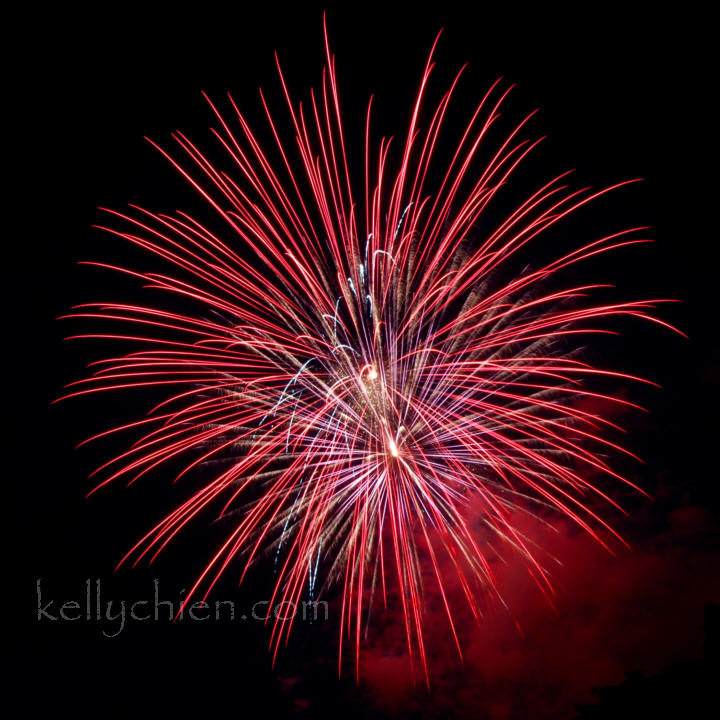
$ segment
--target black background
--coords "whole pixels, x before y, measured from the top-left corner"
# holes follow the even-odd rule
[[[7,28],[17,42],[8,113],[18,126],[4,141],[22,162],[10,178],[22,222],[5,236],[8,331],[5,350],[10,426],[5,482],[14,491],[6,512],[20,522],[5,555],[22,568],[19,581],[10,586],[12,624],[20,628],[19,663],[24,699],[34,716],[109,717],[181,717],[222,712],[234,717],[280,717],[302,711],[313,717],[372,717],[372,696],[349,677],[336,678],[334,631],[301,629],[273,671],[266,648],[268,635],[260,624],[134,624],[116,638],[104,638],[98,623],[37,623],[35,581],[41,577],[50,597],[83,600],[86,579],[101,579],[109,600],[150,598],[153,579],[159,577],[162,599],[177,599],[224,528],[194,528],[154,567],[112,572],[116,562],[143,531],[181,496],[159,475],[132,489],[114,485],[87,500],[88,475],[115,446],[72,449],[87,436],[132,415],[135,397],[49,405],[102,349],[61,340],[75,330],[55,319],[79,301],[128,298],[127,286],[76,264],[80,259],[122,260],[127,250],[90,226],[101,218],[97,206],[122,208],[128,201],[159,210],[194,209],[198,201],[142,136],[169,145],[169,133],[178,127],[207,148],[213,119],[199,92],[219,98],[228,89],[252,119],[260,117],[257,87],[269,88],[282,112],[272,53],[277,49],[297,97],[318,84],[322,62],[322,8],[236,5],[142,10],[120,5],[78,12],[53,10],[19,18]],[[615,227],[648,223],[656,244],[607,265],[624,297],[675,297],[683,302],[661,312],[690,336],[686,341],[657,330],[636,330],[606,353],[665,387],[640,397],[652,414],[633,427],[632,448],[647,461],[640,481],[659,497],[647,522],[661,524],[670,508],[689,503],[717,516],[717,269],[715,121],[710,109],[715,91],[708,18],[685,4],[677,15],[604,5],[560,12],[441,3],[428,8],[389,4],[328,7],[328,21],[349,133],[360,130],[368,94],[376,93],[379,132],[401,135],[428,50],[439,28],[446,28],[437,55],[441,87],[466,60],[470,65],[459,100],[459,117],[498,76],[518,85],[509,108],[515,117],[541,107],[531,133],[550,136],[525,176],[530,184],[565,168],[578,168],[578,182],[598,185],[641,176],[645,181],[602,207]],[[231,578],[217,592],[251,604],[265,586],[254,575],[239,596]],[[568,714],[579,698],[567,697]]]

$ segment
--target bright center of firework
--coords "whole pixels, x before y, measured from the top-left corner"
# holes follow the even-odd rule
[[[395,438],[398,438],[404,427],[400,426],[397,434],[393,437],[387,426],[387,422],[383,417],[382,423],[385,428],[386,444],[387,450],[393,458],[397,458],[401,455]]]
[[[378,377],[378,373],[375,365],[367,364],[360,370],[359,375],[362,380],[364,374],[365,376],[365,381],[375,381]]]
[[[391,437],[389,440],[389,447],[390,453],[393,457],[397,458],[399,456],[399,452],[397,446],[395,442]]]

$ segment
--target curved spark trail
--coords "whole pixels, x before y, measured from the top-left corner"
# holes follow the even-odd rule
[[[103,478],[96,489],[121,477],[132,482],[178,458],[187,472],[206,464],[206,483],[152,529],[122,559],[153,559],[184,527],[207,509],[236,519],[226,540],[210,559],[189,594],[207,593],[236,558],[244,573],[263,552],[274,558],[274,602],[316,597],[332,582],[342,588],[340,661],[349,641],[357,664],[362,628],[373,605],[393,587],[402,606],[408,647],[427,673],[423,628],[423,591],[429,582],[438,588],[451,634],[461,650],[444,574],[451,568],[475,617],[481,593],[500,593],[488,558],[489,548],[468,521],[467,505],[480,506],[483,526],[517,552],[540,587],[552,593],[549,577],[532,545],[512,523],[513,514],[557,511],[605,545],[621,538],[596,511],[598,501],[616,504],[590,477],[628,484],[604,459],[608,452],[627,452],[603,436],[611,421],[581,408],[579,398],[631,404],[591,389],[600,377],[640,380],[583,362],[577,344],[585,334],[603,332],[608,320],[626,315],[666,325],[651,314],[658,301],[593,303],[598,284],[557,288],[552,281],[562,271],[594,256],[646,241],[638,227],[595,239],[546,263],[498,283],[498,271],[570,214],[625,183],[600,190],[570,190],[563,175],[550,179],[475,242],[468,240],[491,202],[538,143],[520,139],[527,117],[476,167],[506,96],[496,85],[485,94],[450,154],[435,153],[438,140],[460,73],[432,111],[424,109],[433,45],[398,159],[392,160],[391,141],[371,142],[370,103],[366,117],[361,193],[351,182],[333,57],[326,42],[327,64],[319,90],[306,105],[295,104],[279,71],[293,133],[282,134],[261,92],[272,143],[267,152],[231,97],[227,116],[208,99],[219,126],[213,132],[230,162],[227,171],[215,166],[182,132],[174,133],[179,157],[155,146],[216,212],[225,229],[219,234],[186,213],[157,214],[133,205],[127,212],[107,211],[111,221],[104,229],[164,261],[168,273],[142,271],[96,263],[164,292],[165,307],[105,302],[77,306],[72,316],[119,324],[122,329],[79,336],[123,340],[130,351],[96,363],[91,376],[74,384],[67,396],[143,387],[166,390],[167,398],[142,419],[96,436],[129,429],[140,433],[133,445],[98,469]],[[294,620],[275,618],[271,641],[275,652],[288,637]],[[427,186],[440,164],[445,168],[438,185]]]

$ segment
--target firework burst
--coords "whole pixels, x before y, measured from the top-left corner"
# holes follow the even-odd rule
[[[468,519],[468,503],[480,509],[481,524],[515,552],[546,594],[553,590],[537,551],[511,521],[517,512],[558,514],[574,522],[606,546],[619,536],[597,511],[597,500],[615,505],[599,478],[630,484],[607,464],[607,451],[628,452],[605,437],[610,420],[582,409],[578,397],[629,404],[593,389],[600,376],[631,377],[589,365],[577,354],[581,335],[603,331],[607,319],[628,315],[665,325],[650,314],[656,301],[601,303],[592,300],[596,284],[558,288],[552,281],[560,271],[602,253],[646,241],[636,228],[597,238],[551,261],[498,282],[509,261],[574,211],[617,187],[571,190],[564,175],[550,179],[480,237],[477,222],[537,143],[521,139],[526,117],[477,165],[508,92],[492,86],[455,140],[454,150],[439,157],[435,147],[460,73],[434,109],[424,109],[434,47],[424,72],[405,139],[396,147],[388,139],[373,144],[368,105],[360,189],[351,182],[334,63],[326,40],[327,63],[320,88],[307,105],[295,104],[280,72],[292,133],[282,132],[261,92],[272,147],[263,146],[232,98],[226,114],[209,101],[219,126],[213,131],[228,160],[222,170],[182,133],[174,133],[178,155],[156,147],[216,212],[225,228],[217,233],[186,213],[158,214],[134,206],[126,212],[109,211],[108,231],[164,261],[168,272],[147,272],[97,263],[164,293],[164,307],[105,302],[77,306],[71,316],[118,323],[122,330],[81,335],[129,342],[129,352],[96,363],[92,376],[73,384],[68,396],[141,387],[167,390],[167,397],[141,420],[99,434],[131,429],[140,434],[131,447],[99,468],[102,486],[120,478],[133,482],[161,465],[182,461],[182,475],[202,466],[204,485],[145,535],[122,560],[152,560],[189,523],[206,510],[233,517],[230,532],[198,578],[189,596],[208,592],[236,559],[242,577],[262,553],[275,565],[273,603],[317,597],[332,583],[341,588],[340,651],[350,641],[357,665],[362,631],[374,603],[382,603],[392,585],[402,608],[408,647],[427,673],[423,628],[423,591],[431,582],[440,594],[450,632],[461,651],[445,576],[450,570],[477,618],[481,594],[499,592],[488,555],[493,552]],[[275,618],[270,641],[275,651],[287,638],[294,620]],[[440,182],[427,187],[441,166]]]

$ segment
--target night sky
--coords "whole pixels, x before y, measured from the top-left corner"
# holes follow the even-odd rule
[[[516,87],[507,108],[508,123],[539,107],[528,134],[549,137],[521,174],[520,192],[565,169],[577,169],[577,183],[598,186],[636,177],[645,179],[567,226],[580,242],[600,229],[649,225],[655,243],[594,264],[584,278],[614,282],[622,299],[657,297],[680,299],[659,312],[690,338],[635,323],[589,349],[597,360],[657,382],[663,389],[627,385],[624,396],[649,410],[612,417],[630,431],[624,442],[645,461],[619,465],[653,500],[622,492],[630,517],[610,517],[633,547],[612,555],[568,525],[523,528],[560,560],[552,575],[558,595],[553,609],[521,568],[511,562],[498,570],[512,614],[488,600],[484,624],[462,623],[463,663],[443,623],[429,626],[430,689],[410,673],[399,619],[379,612],[363,651],[359,686],[350,671],[337,678],[337,595],[329,594],[329,619],[300,623],[272,669],[268,631],[259,621],[130,622],[114,637],[118,625],[85,616],[86,583],[100,581],[105,600],[152,600],[156,580],[161,599],[177,603],[227,531],[228,523],[197,523],[150,567],[113,569],[119,560],[185,494],[162,469],[129,489],[119,482],[86,499],[92,470],[125,447],[120,439],[74,450],[89,435],[140,415],[148,400],[134,393],[51,405],[65,384],[83,376],[87,364],[109,350],[100,343],[62,341],[83,327],[56,319],[77,302],[142,298],[137,286],[76,264],[85,259],[132,264],[140,256],[91,226],[102,219],[98,207],[123,208],[129,201],[159,211],[208,212],[144,136],[170,146],[170,132],[179,128],[207,149],[214,118],[200,91],[219,99],[228,90],[252,120],[262,118],[257,86],[268,89],[278,116],[284,113],[272,53],[277,50],[297,99],[318,84],[323,61],[322,6],[237,5],[149,11],[107,4],[82,14],[62,9],[19,18],[7,28],[23,46],[7,100],[17,130],[4,138],[22,161],[13,178],[22,222],[4,240],[13,253],[6,263],[6,380],[12,399],[5,480],[14,490],[5,510],[20,522],[6,550],[21,571],[6,591],[12,601],[11,624],[19,633],[15,669],[28,717],[123,718],[168,717],[454,718],[613,718],[636,708],[643,717],[701,717],[701,702],[715,702],[720,607],[717,385],[720,368],[717,328],[716,117],[709,110],[715,94],[708,18],[685,3],[674,16],[602,6],[560,13],[438,4],[430,10],[393,4],[326,7],[348,136],[360,140],[367,98],[374,92],[378,133],[402,135],[428,50],[440,28],[436,92],[449,83],[462,63],[470,64],[445,132],[452,133],[487,88],[500,76]],[[234,601],[239,612],[268,597],[273,567],[258,566],[240,590],[232,567],[211,598]],[[76,621],[37,619],[37,579],[48,602],[78,601],[84,614]]]

